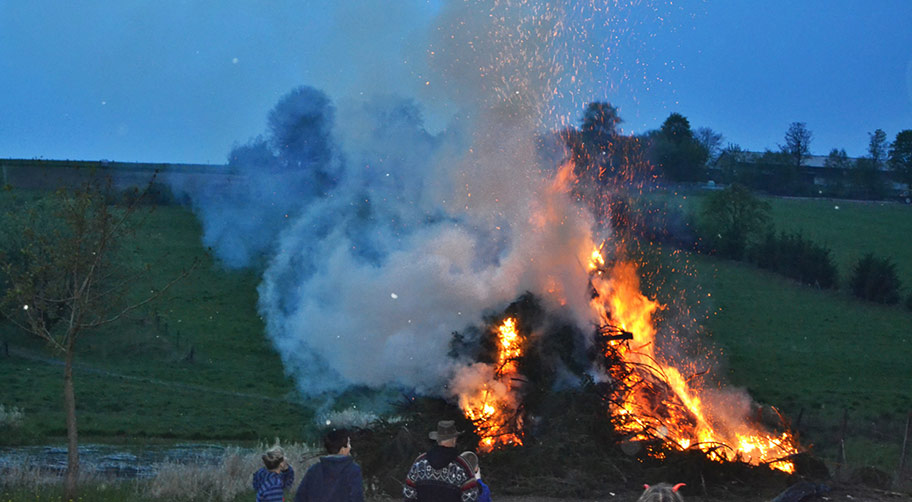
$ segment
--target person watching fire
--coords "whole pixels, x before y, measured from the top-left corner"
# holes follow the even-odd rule
[[[363,480],[361,468],[353,459],[351,455],[352,446],[349,432],[345,429],[332,429],[324,436],[324,446],[328,455],[321,457],[319,462],[310,467],[306,473],[295,495],[294,502],[363,502],[364,498],[363,489]]]
[[[481,491],[472,469],[460,455],[456,448],[457,437],[462,433],[456,429],[454,420],[443,420],[438,422],[437,430],[429,432],[429,438],[437,442],[429,451],[418,456],[409,470],[403,490],[404,500],[408,502],[477,502]]]

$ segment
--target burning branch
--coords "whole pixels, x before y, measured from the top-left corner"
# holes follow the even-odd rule
[[[478,447],[480,452],[489,452],[499,446],[522,445],[524,408],[518,395],[519,386],[526,380],[519,374],[517,361],[522,356],[525,337],[521,336],[516,327],[516,319],[511,317],[506,319],[495,331],[497,338],[497,359],[494,366],[482,365],[481,371],[483,382],[480,386],[460,394],[460,405],[466,417],[472,421],[476,434],[481,438]]]
[[[603,323],[595,329],[594,340],[597,356],[596,361],[608,381],[602,396],[608,406],[611,420],[617,430],[633,441],[655,441],[677,450],[698,449],[717,460],[739,460],[791,472],[794,468],[793,463],[781,459],[798,452],[796,441],[787,431],[777,436],[746,420],[715,417],[711,407],[704,405],[701,390],[693,386],[693,375],[685,378],[678,368],[665,364],[655,356],[653,312],[664,307],[641,294],[635,267],[631,263],[618,262],[606,269],[598,248],[593,253],[589,268],[593,292],[590,304]]]

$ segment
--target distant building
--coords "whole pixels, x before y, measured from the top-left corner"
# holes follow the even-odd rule
[[[830,156],[812,155],[802,159],[801,168],[795,172],[791,158],[778,152],[727,151],[722,153],[709,169],[709,177],[719,183],[739,182],[757,189],[766,190],[776,193],[783,193],[785,183],[789,184],[788,190],[798,195],[855,196],[860,193],[862,184],[882,187],[884,198],[908,197],[909,186],[898,179],[885,162],[873,173],[867,174],[858,170],[859,165],[869,159],[848,157],[841,164],[828,162]]]

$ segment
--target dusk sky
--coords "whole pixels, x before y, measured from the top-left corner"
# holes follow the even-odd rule
[[[223,163],[232,146],[264,132],[267,113],[285,93],[304,83],[324,90],[334,101],[378,92],[414,96],[425,108],[430,128],[442,126],[449,110],[438,101],[422,97],[418,90],[432,80],[419,61],[426,33],[433,29],[443,1],[370,1],[349,2],[273,0],[125,1],[0,0],[0,157],[193,163]],[[604,62],[603,80],[591,77],[586,94],[557,112],[577,124],[584,102],[606,100],[618,106],[627,134],[658,128],[671,111],[684,114],[694,127],[710,127],[746,150],[777,149],[790,122],[803,121],[813,133],[812,154],[826,154],[833,148],[844,148],[850,156],[864,155],[869,133],[880,127],[891,141],[900,130],[912,128],[912,3],[907,0],[763,0],[699,0],[643,2],[622,9],[607,1],[610,21],[589,37],[611,43],[593,43],[590,50]]]

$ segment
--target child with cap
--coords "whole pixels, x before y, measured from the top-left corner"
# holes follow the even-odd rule
[[[264,467],[259,469],[253,476],[253,487],[256,491],[256,502],[284,502],[284,489],[291,487],[294,481],[294,470],[285,460],[284,452],[278,445],[268,449],[262,457]]]
[[[489,488],[481,479],[479,461],[477,455],[471,451],[465,451],[460,454],[460,456],[468,465],[474,474],[476,481],[480,488],[480,490],[477,502],[491,502],[491,493]]]

